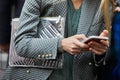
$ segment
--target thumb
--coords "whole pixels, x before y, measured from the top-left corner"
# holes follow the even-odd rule
[[[108,30],[103,30],[103,31],[100,35],[100,37],[107,37],[108,35]]]
[[[82,38],[82,40],[86,39],[86,36],[83,34],[79,34],[81,35],[75,35],[74,37],[79,40],[81,40]]]

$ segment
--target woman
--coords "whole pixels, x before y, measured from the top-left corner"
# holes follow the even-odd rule
[[[19,67],[13,68],[15,67],[9,67],[6,71],[5,76],[4,74],[3,80],[6,79],[10,79],[14,80],[18,79],[25,80],[102,80],[107,76],[99,74],[98,69],[100,67],[103,69],[107,63],[105,64],[108,55],[109,55],[108,51],[108,47],[109,41],[107,40],[100,40],[100,42],[92,41],[86,44],[86,43],[81,42],[81,40],[85,40],[88,36],[96,35],[97,36],[104,37],[108,36],[108,30],[103,30],[105,29],[105,25],[103,21],[103,15],[101,9],[106,9],[104,8],[107,2],[108,5],[109,0],[103,0],[102,2],[99,0],[26,0],[20,19],[19,26],[19,28],[16,34],[15,42],[16,50],[18,55],[27,58],[31,58],[41,60],[45,59],[46,60],[55,60],[63,55],[62,60],[63,67],[60,69],[51,69],[51,67],[45,69],[43,65],[42,68],[36,68],[32,67],[24,68]],[[39,16],[40,17],[54,17],[59,16],[59,15],[65,18],[65,36],[61,38],[61,37],[46,39],[41,39],[41,38],[37,36],[41,34],[38,32],[42,30],[38,28],[42,26],[38,26],[40,22]],[[48,54],[52,55],[49,57],[45,57],[45,55],[50,55]],[[107,9],[109,8],[107,5]],[[109,23],[107,26],[110,25]],[[102,10],[105,11],[107,10]],[[42,54],[42,59],[41,57]]]

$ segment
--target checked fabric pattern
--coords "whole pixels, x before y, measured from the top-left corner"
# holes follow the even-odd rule
[[[18,55],[21,56],[28,58],[40,59],[38,58],[41,57],[41,54],[45,54],[43,55],[49,54],[53,56],[44,59],[57,59],[57,57],[61,57],[62,54],[65,54],[58,51],[58,43],[60,38],[54,38],[44,39],[38,38],[38,35],[40,35],[39,30],[42,30],[37,26],[41,25],[39,24],[40,22],[39,17],[55,17],[61,15],[59,16],[66,17],[67,15],[67,0],[26,0],[26,1],[23,8],[22,13],[20,18],[19,27],[16,33],[18,33],[17,34],[15,38],[15,47]],[[100,2],[100,0],[83,0],[83,2],[81,12],[81,16],[79,22],[77,34],[84,34],[87,36],[95,35],[99,35],[101,31],[105,28],[103,25],[103,21],[101,16],[101,12],[100,15],[98,9]],[[94,61],[92,55],[92,53],[88,52],[86,53],[85,53],[77,55],[74,56],[73,65],[73,75],[74,79],[72,80],[97,80],[97,75],[94,69]],[[54,70],[54,69],[33,68],[20,67],[14,68],[16,67],[9,67],[6,71],[3,80],[8,80],[6,79],[13,80],[18,80],[16,79],[25,80],[47,80],[47,78],[51,75]]]
[[[12,20],[12,32],[11,37],[12,35],[11,40],[10,50],[9,57],[9,65],[13,67],[34,67],[49,68],[61,68],[62,66],[62,62],[61,62],[62,60],[61,59],[57,60],[45,60],[44,57],[46,57],[46,58],[50,56],[51,55],[42,55],[38,57],[40,57],[43,59],[37,59],[29,58],[21,57],[18,55],[17,54],[14,47],[14,41],[16,34],[17,33],[15,33],[18,27],[19,18],[16,18]],[[46,39],[58,37],[62,37],[63,28],[62,24],[63,26],[63,18],[59,16],[60,17],[42,17],[40,20],[40,26],[43,26],[41,27],[40,28],[39,37],[42,39]]]

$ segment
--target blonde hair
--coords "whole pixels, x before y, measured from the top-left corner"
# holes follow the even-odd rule
[[[100,7],[103,11],[104,19],[106,28],[109,32],[110,34],[111,32],[111,22],[110,13],[111,13],[110,9],[110,5],[112,5],[112,15],[114,12],[114,0],[102,0],[100,6]]]

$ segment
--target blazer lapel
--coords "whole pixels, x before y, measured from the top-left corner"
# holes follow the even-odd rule
[[[94,18],[95,13],[98,7],[97,7],[99,4],[100,0],[83,0],[82,8],[81,13],[80,20],[79,21],[77,34],[83,34],[87,35],[89,29],[92,22]]]
[[[63,17],[66,17],[67,9],[67,0],[59,0],[55,3],[54,4],[54,13],[53,14],[57,16],[59,16],[59,15]]]
[[[54,4],[54,10],[53,15],[55,16],[59,16],[63,17],[64,20],[62,24],[63,27],[61,28],[61,32],[64,37],[65,24],[66,17],[67,9],[67,0],[59,0],[55,3]]]

